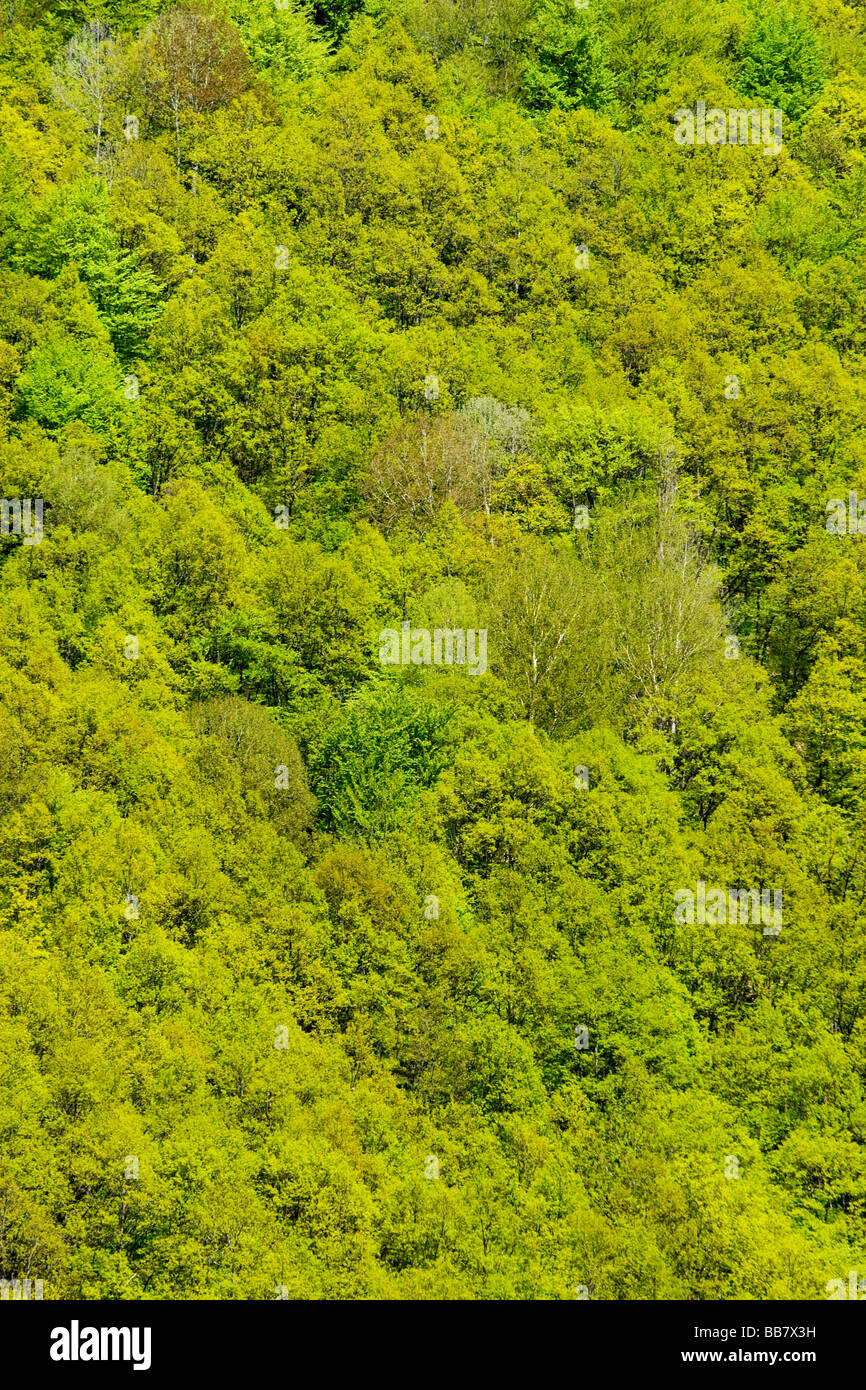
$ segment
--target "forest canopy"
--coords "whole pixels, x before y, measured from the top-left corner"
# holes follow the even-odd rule
[[[817,1299],[866,1259],[866,547],[866,9],[836,0],[759,7],[744,0],[181,0],[8,0],[0,25],[0,1279],[43,1278],[47,1297],[73,1299]]]

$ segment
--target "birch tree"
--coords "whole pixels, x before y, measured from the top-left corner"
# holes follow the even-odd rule
[[[102,172],[106,148],[106,130],[109,107],[119,82],[119,52],[107,25],[98,20],[85,23],[66,45],[53,70],[54,96],[58,103],[76,112],[85,122],[95,141],[95,162],[97,171]]]
[[[528,542],[517,556],[505,554],[492,597],[491,639],[496,651],[495,670],[518,692],[528,722],[560,731],[580,716],[590,690],[596,686],[604,661],[604,635],[597,583],[572,549],[556,554],[538,542]]]
[[[615,663],[625,681],[627,695],[647,705],[657,725],[676,733],[676,718],[666,707],[695,663],[715,649],[720,650],[725,627],[718,599],[719,576],[716,568],[707,562],[695,533],[677,507],[677,478],[667,459],[654,513],[648,516],[638,507],[622,516],[601,546],[600,572],[611,616]]]

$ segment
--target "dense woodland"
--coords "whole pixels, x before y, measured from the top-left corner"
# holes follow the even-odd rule
[[[0,27],[0,493],[44,502],[44,534],[0,536],[0,1278],[43,1278],[46,1298],[826,1299],[828,1282],[866,1268],[866,552],[859,536],[827,530],[827,500],[866,490],[866,6],[860,1],[620,0],[230,0],[162,6],[155,0],[3,0]],[[674,894],[699,882],[784,890],[784,928],[674,920]],[[784,147],[677,144],[674,114],[697,105],[783,111]],[[487,631],[487,669],[381,663],[380,633],[416,627]]]

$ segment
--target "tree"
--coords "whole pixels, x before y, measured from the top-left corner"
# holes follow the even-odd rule
[[[312,761],[312,776],[325,825],[347,835],[356,831],[376,838],[394,829],[405,815],[410,801],[420,790],[431,787],[447,761],[446,732],[451,716],[450,712],[423,699],[417,693],[386,688],[368,692],[351,702],[339,723],[327,731]]]
[[[177,166],[181,164],[181,128],[184,111],[201,114],[233,100],[251,84],[254,75],[236,28],[230,21],[206,4],[196,3],[174,6],[161,15],[144,35],[139,55],[143,81],[147,90],[153,94],[170,119],[175,135]]]
[[[193,706],[190,717],[193,728],[214,742],[239,776],[241,789],[253,808],[262,807],[283,833],[294,839],[301,839],[306,832],[314,814],[315,802],[309,791],[305,768],[295,741],[274,723],[262,707],[234,696],[225,696]],[[210,768],[210,778],[218,774],[218,766]]]
[[[246,564],[243,544],[239,536],[194,482],[186,480],[171,486],[167,491],[156,544],[156,581],[154,587],[154,602],[158,611],[165,616],[169,629],[178,635],[199,633],[209,628],[224,611],[234,606],[243,595]]]
[[[487,438],[467,416],[423,416],[407,422],[385,438],[373,458],[363,487],[370,506],[370,514],[387,531],[402,523],[423,531],[430,525],[445,502],[452,501],[460,508],[490,510],[492,480],[490,450]]]
[[[783,8],[760,13],[749,28],[740,51],[739,81],[744,92],[752,98],[782,109],[792,120],[799,120],[814,103],[823,88],[827,74],[827,61],[823,47],[814,31],[801,13]]]
[[[31,226],[28,241],[21,254],[26,266],[44,275],[55,275],[70,262],[74,262],[106,324],[113,343],[122,359],[127,360],[146,353],[148,336],[160,313],[160,289],[151,272],[140,265],[138,255],[121,250],[110,220],[108,191],[103,181],[91,178],[60,189],[48,199]]]
[[[309,6],[298,0],[283,0],[279,5],[272,0],[230,0],[227,9],[237,27],[257,73],[277,91],[289,94],[295,81],[315,75],[321,78],[327,70],[330,60],[328,48],[317,29]]]
[[[657,504],[648,518],[627,512],[605,540],[601,562],[602,585],[611,607],[614,660],[623,677],[626,693],[658,728],[676,731],[676,705],[681,690],[698,661],[722,648],[724,626],[717,600],[719,576],[702,551],[696,534],[678,510],[675,475],[668,470],[658,488]]]
[[[97,171],[101,173],[104,161],[107,120],[111,103],[121,81],[120,52],[107,23],[97,20],[83,23],[80,29],[68,42],[54,69],[54,85],[55,99],[84,118],[95,140],[95,163]]]
[[[524,84],[527,104],[530,109],[545,110],[554,107],[566,110],[579,106],[601,111],[612,107],[616,82],[605,61],[604,44],[591,19],[564,0],[545,0],[537,13],[534,50],[525,61]]]
[[[310,542],[294,543],[283,535],[264,572],[264,591],[273,612],[279,636],[289,649],[297,653],[307,670],[318,674],[344,700],[372,669],[373,654],[372,634],[367,631],[373,603],[372,589],[342,557],[323,554]]]
[[[565,732],[586,716],[586,700],[604,666],[604,635],[600,623],[599,589],[591,573],[569,546],[552,555],[541,543],[523,543],[516,555],[505,553],[499,556],[491,596],[491,668],[518,692],[525,718],[551,731]]]
[[[111,421],[124,407],[118,363],[109,352],[100,352],[68,338],[58,338],[35,349],[18,381],[18,398],[23,412],[54,434],[72,420],[81,420],[97,430],[105,430]]]

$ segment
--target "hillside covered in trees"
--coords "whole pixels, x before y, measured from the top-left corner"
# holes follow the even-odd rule
[[[189,0],[3,0],[0,35],[0,1278],[42,1278],[46,1297],[149,1299],[826,1299],[829,1282],[866,1268],[866,566],[858,495],[866,496],[866,9],[860,0],[765,5],[719,0]],[[782,895],[781,929],[685,900],[730,890]],[[781,148],[733,115],[753,110],[782,123]]]

